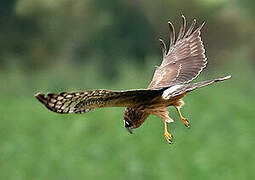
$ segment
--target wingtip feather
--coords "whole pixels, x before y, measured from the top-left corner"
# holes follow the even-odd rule
[[[174,45],[175,41],[175,30],[174,26],[171,21],[168,21],[168,23],[170,30],[171,34],[170,32],[170,38],[171,36],[170,40],[170,44],[169,47],[170,45],[169,49],[170,48]]]
[[[227,80],[231,78],[233,76],[230,75],[228,75],[217,79],[215,79],[215,83],[216,82]]]
[[[199,31],[203,28],[206,23],[205,21],[198,27],[198,31]]]
[[[229,79],[233,76],[230,75],[228,75],[222,78],[220,79],[225,80]]]
[[[162,48],[163,58],[165,58],[166,54],[166,46],[164,40],[163,40],[160,38],[159,40],[161,44]]]

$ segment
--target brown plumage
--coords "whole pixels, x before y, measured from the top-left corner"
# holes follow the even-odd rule
[[[200,87],[206,86],[216,82],[222,81],[230,78],[232,76],[226,76],[218,79],[188,84],[191,81],[199,75],[207,63],[203,44],[200,35],[204,23],[195,29],[196,22],[194,19],[187,31],[186,28],[186,20],[184,16],[182,16],[182,23],[177,39],[175,36],[175,32],[174,27],[171,22],[168,22],[171,34],[170,35],[170,43],[168,51],[164,41],[160,39],[162,46],[163,60],[160,66],[156,68],[153,78],[147,89],[121,91],[101,90],[93,90],[69,93],[63,92],[58,94],[50,93],[45,96],[43,93],[38,93],[34,96],[50,110],[57,113],[84,113],[96,108],[107,107],[126,107],[124,115],[124,125],[131,134],[132,130],[142,125],[149,115],[153,114],[163,119],[165,129],[164,133],[166,140],[170,143],[172,143],[172,136],[167,129],[167,123],[174,121],[169,117],[167,109],[168,106],[174,106],[176,108],[181,120],[186,127],[190,127],[189,123],[182,115],[180,109],[184,103],[182,99],[186,94]]]

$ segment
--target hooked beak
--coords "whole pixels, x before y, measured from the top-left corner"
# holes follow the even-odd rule
[[[132,131],[131,125],[128,121],[124,120],[124,125],[127,131],[131,134],[133,134],[133,129]]]
[[[127,131],[131,134],[133,134],[133,129],[132,131],[131,127],[125,127]]]

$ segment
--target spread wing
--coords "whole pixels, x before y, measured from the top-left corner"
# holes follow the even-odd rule
[[[175,38],[175,32],[173,24],[170,22],[168,22],[171,31],[170,46],[167,53],[166,46],[164,41],[160,39],[162,46],[163,60],[161,65],[156,68],[153,78],[148,88],[149,89],[153,89],[161,87],[171,86],[180,83],[185,83],[189,82],[198,76],[201,71],[205,68],[207,62],[206,59],[204,47],[200,35],[200,31],[204,24],[204,23],[194,30],[196,24],[196,20],[194,19],[189,29],[186,32],[186,20],[184,16],[182,16],[182,24],[176,41]]]
[[[34,96],[50,110],[57,113],[84,113],[89,111],[93,109],[104,107],[136,107],[148,101],[150,101],[156,98],[161,97],[163,90],[164,89],[152,90],[141,89],[141,90],[118,91],[102,90],[94,90],[79,92],[68,93],[64,92],[57,94],[52,93],[48,93],[46,96],[42,93],[38,93]]]

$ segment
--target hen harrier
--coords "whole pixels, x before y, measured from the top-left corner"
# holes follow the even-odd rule
[[[170,44],[168,51],[164,41],[160,39],[162,46],[163,60],[160,66],[156,68],[153,78],[147,89],[141,89],[121,91],[101,90],[92,90],[68,93],[64,92],[57,94],[53,93],[49,93],[45,96],[43,93],[38,93],[34,96],[50,110],[57,113],[85,113],[93,109],[105,107],[126,107],[124,115],[124,126],[131,134],[133,129],[137,128],[142,125],[149,115],[153,114],[162,119],[164,123],[164,134],[168,143],[172,143],[172,134],[169,133],[167,129],[167,123],[175,121],[169,117],[167,109],[168,106],[174,106],[176,109],[181,120],[186,127],[191,127],[187,119],[183,117],[180,110],[184,103],[182,99],[186,94],[200,87],[205,86],[228,79],[232,76],[226,76],[221,78],[195,83],[188,83],[196,78],[205,67],[207,63],[203,44],[200,35],[204,23],[194,30],[196,23],[195,18],[187,31],[186,28],[186,20],[184,16],[182,16],[182,22],[177,39],[176,39],[174,27],[172,23],[168,22],[171,33]]]

